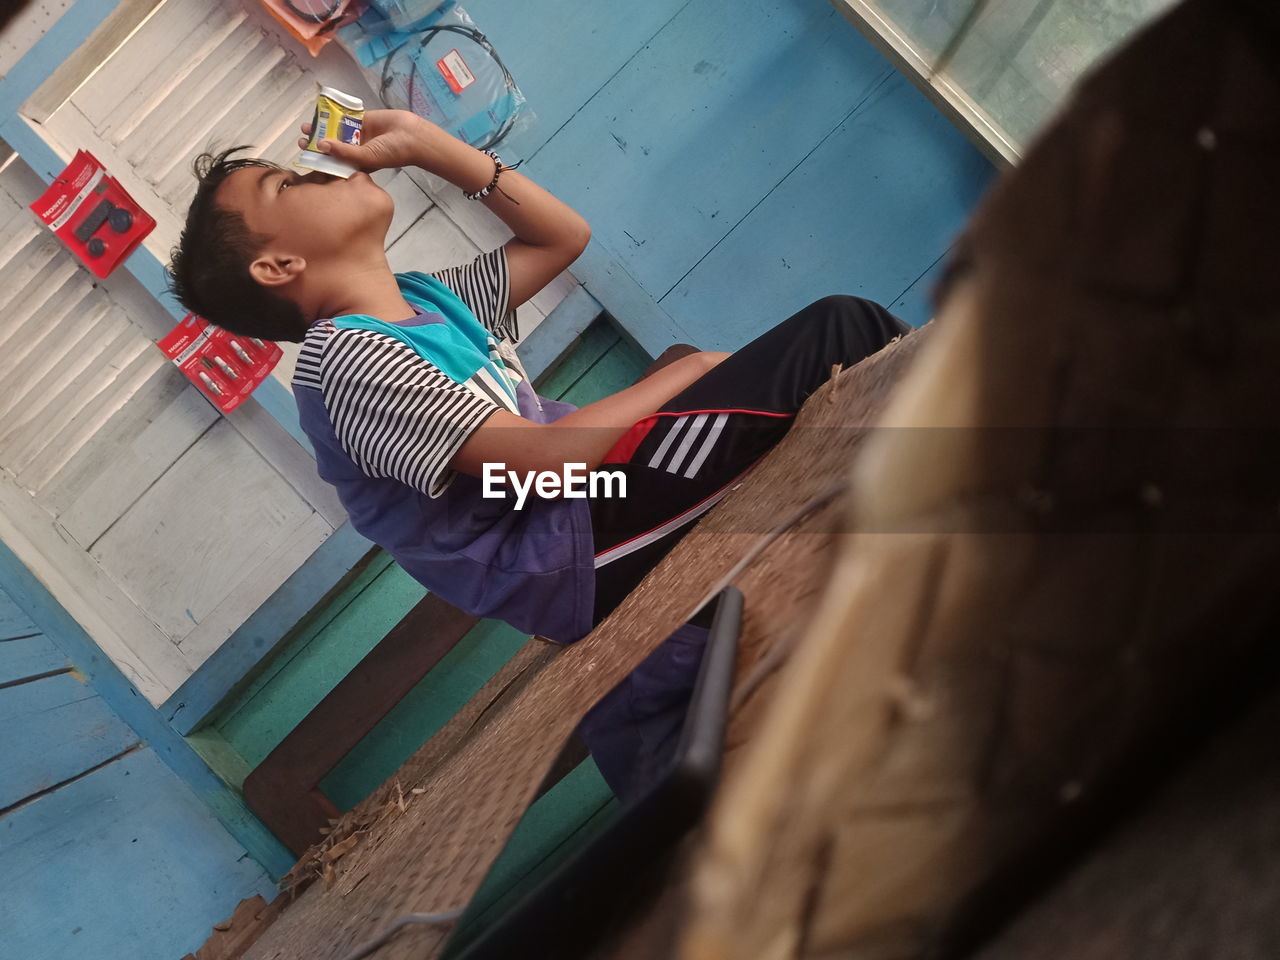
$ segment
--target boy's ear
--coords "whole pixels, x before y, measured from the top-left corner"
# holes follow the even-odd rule
[[[255,281],[265,286],[272,287],[287,284],[301,274],[306,266],[305,260],[298,256],[265,254],[255,259],[250,265],[250,272]]]

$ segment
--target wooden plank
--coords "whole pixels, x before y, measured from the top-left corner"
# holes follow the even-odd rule
[[[442,730],[529,641],[528,635],[498,620],[480,620],[441,658],[320,782],[320,789],[343,811],[354,807],[393,775],[423,744]]]
[[[606,352],[620,341],[620,334],[605,323],[597,321],[586,329],[576,343],[564,355],[560,363],[538,385],[539,392],[553,399],[562,399],[564,395]]]
[[[300,854],[320,837],[319,832],[338,809],[315,789],[324,776],[404,695],[456,645],[478,619],[429,594],[362,660],[244,781],[245,801],[289,848]]]
[[[131,683],[113,657],[86,630],[18,558],[13,549],[14,542],[7,531],[0,531],[0,588],[28,613],[44,633],[57,637],[58,646],[67,653],[93,690],[131,727],[178,777],[182,778],[205,804],[204,813],[212,813],[244,848],[275,877],[285,873],[294,860],[244,806],[239,797],[230,791],[162,718],[145,697],[145,691]],[[14,820],[7,818],[0,830],[12,831]],[[6,839],[17,836],[14,832],[5,832]],[[0,508],[0,517],[5,517],[7,508]],[[66,681],[67,675],[50,680]]]
[[[581,407],[630,387],[640,379],[650,362],[648,357],[621,337],[597,361],[586,373],[575,381],[562,395],[563,399]]]
[[[264,555],[271,554],[313,515],[310,507],[224,419],[216,423],[154,483],[96,543],[90,554],[108,575],[122,585],[166,635],[180,642],[244,582],[248,573]],[[276,573],[280,582],[294,566],[282,559]],[[238,537],[214,536],[214,531],[241,531]],[[171,562],[174,556],[183,556],[181,565]]]
[[[81,675],[68,671],[6,688],[0,715],[0,722],[29,717],[42,711],[64,706],[98,696]]]
[[[39,628],[35,625],[28,615],[6,594],[0,589],[0,640],[6,640],[24,636],[29,636],[40,632]]]
[[[734,350],[821,296],[843,292],[887,304],[896,301],[947,249],[992,176],[992,166],[903,79],[894,75],[835,129],[700,262],[661,303],[679,319],[715,316],[733,319],[712,325],[698,345],[713,350]],[[903,318],[918,326],[929,318],[922,302],[913,300],[918,311]],[[743,285],[737,278],[752,275],[758,282]]]
[[[0,923],[5,931],[5,956],[50,958],[95,957],[176,957],[199,948],[212,926],[226,918],[242,898],[258,895],[271,899],[276,892],[260,866],[222,828],[197,796],[165,767],[152,749],[140,749],[0,819],[7,868],[0,880]],[[127,879],[128,896],[122,896],[122,878]]]
[[[78,455],[85,466],[91,463],[94,469],[86,476],[83,470],[75,487],[62,486],[59,491],[68,504],[58,517],[61,526],[79,543],[88,549],[125,510],[168,470],[218,417],[217,411],[175,371],[162,370],[151,382],[152,389],[142,391],[129,408],[95,436]],[[106,433],[126,433],[110,449]],[[51,503],[43,491],[37,497],[38,502]],[[55,482],[67,472],[71,463],[55,478]]]
[[[331,529],[341,526],[348,518],[334,487],[319,477],[310,448],[301,444],[283,421],[284,414],[274,415],[267,405],[268,398],[278,394],[278,399],[292,417],[293,428],[301,434],[297,419],[296,403],[291,393],[277,381],[268,378],[255,392],[253,397],[224,418],[241,437],[309,504],[327,521]]]
[[[28,89],[11,91],[14,99],[6,102],[22,103],[23,113],[38,123],[44,123],[54,111],[69,98],[82,82],[124,42],[163,0],[125,0],[116,4],[98,2],[77,4],[75,11],[60,18],[50,33],[49,42],[38,45],[39,53],[32,49],[20,64],[31,78],[22,85]],[[31,88],[37,81],[40,86],[31,93]]]
[[[281,586],[289,572],[295,569],[332,534],[333,529],[325,518],[316,512],[302,520],[279,544],[263,544],[254,562],[246,563],[241,581],[181,640],[180,648],[189,663],[196,667],[204,662]]]
[[[337,615],[308,637],[302,637],[272,666],[273,676],[256,684],[225,711],[216,725],[250,764],[257,766],[356,665],[425,597],[426,590],[394,563],[386,563],[370,580],[363,577],[339,598]]]
[[[446,215],[437,205],[428,211],[419,220],[412,224],[398,240],[387,248],[388,263],[394,273],[412,271],[431,272],[470,261],[481,251]]]
[[[523,335],[517,347],[517,352],[525,368],[536,384],[570,347],[578,337],[601,313],[601,305],[581,286],[577,286],[548,316],[549,323],[544,323],[529,335]]]
[[[10,684],[32,677],[70,668],[70,662],[48,637],[41,634],[10,639],[0,639],[0,685]]]
[[[689,0],[656,0],[648,3],[593,9],[588,17],[572,0],[550,0],[514,5],[498,0],[471,0],[466,10],[495,45],[528,99],[536,120],[527,131],[514,133],[498,152],[509,151],[515,157],[530,157],[648,44],[652,43],[673,17],[688,5]]]
[[[31,681],[18,687],[0,688],[0,712],[7,715],[4,771],[0,778],[0,811],[72,778],[121,753],[138,742],[138,736],[114,714],[100,697],[91,697],[17,716],[4,703],[20,689],[25,697],[47,682],[48,678]]]
[[[342,586],[344,579],[370,552],[373,546],[347,523],[339,528],[290,576],[288,580],[237,629],[160,707],[161,713],[179,734],[192,732],[265,659],[272,656],[284,638],[313,611],[323,604],[326,595]]]
[[[531,163],[541,184],[566,199],[593,225],[593,237],[614,253],[642,287],[659,299],[800,163],[891,70],[877,53],[831,40],[850,36],[849,28],[835,11],[825,4],[779,4],[773,0],[746,0],[734,4],[730,16],[721,0],[691,0],[548,141]],[[805,109],[797,109],[797,91],[805,91]]]
[[[59,534],[51,517],[33,501],[29,493],[0,470],[0,544],[22,555],[25,566],[57,595],[101,649],[93,656],[107,655],[147,699],[156,704],[161,702],[191,673],[180,652],[121,589],[77,544]],[[77,660],[83,669],[86,657]]]

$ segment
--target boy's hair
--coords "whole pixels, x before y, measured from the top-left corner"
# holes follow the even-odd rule
[[[214,324],[233,333],[275,341],[300,341],[305,334],[306,320],[297,305],[254,280],[248,268],[268,239],[251,231],[240,212],[218,206],[215,201],[216,190],[230,174],[250,166],[279,169],[279,165],[261,159],[246,157],[232,159],[231,154],[250,148],[238,145],[218,153],[204,152],[192,164],[198,183],[178,244],[172,251],[168,269],[171,290],[183,306]]]

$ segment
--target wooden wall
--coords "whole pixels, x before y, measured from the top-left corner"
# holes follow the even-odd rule
[[[258,894],[272,900],[275,888],[264,871],[215,819],[208,806],[98,694],[52,636],[45,635],[4,590],[0,590],[0,795],[0,956],[6,960],[78,960],[85,957],[138,957],[175,958],[198,947],[241,899]]]
[[[834,292],[876,298],[917,326],[930,316],[928,293],[949,243],[993,173],[988,161],[825,0],[656,0],[643,4],[584,4],[566,0],[471,0],[463,4],[500,52],[536,111],[536,124],[511,140],[510,151],[528,157],[527,172],[582,212],[593,226],[593,248],[574,272],[652,355],[683,334],[703,349],[735,349],[813,300]]]

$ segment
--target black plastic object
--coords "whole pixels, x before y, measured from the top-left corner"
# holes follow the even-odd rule
[[[441,955],[448,960],[510,960],[519,956],[577,960],[593,950],[611,928],[626,922],[628,911],[644,899],[636,891],[638,883],[651,884],[681,838],[704,815],[719,777],[744,601],[740,591],[729,586],[712,601],[716,610],[677,748],[666,772],[644,793],[618,810],[615,817],[537,886],[476,935],[465,914]]]
[[[106,244],[101,238],[95,237],[91,237],[86,245],[86,251],[91,258],[101,257],[106,252]]]
[[[111,228],[118,233],[125,233],[133,226],[133,217],[129,210],[122,207],[116,207],[110,211],[108,218],[108,222]]]
[[[74,236],[82,243],[87,244],[92,236],[107,220],[115,208],[111,201],[103,199],[97,205],[74,230]]]

